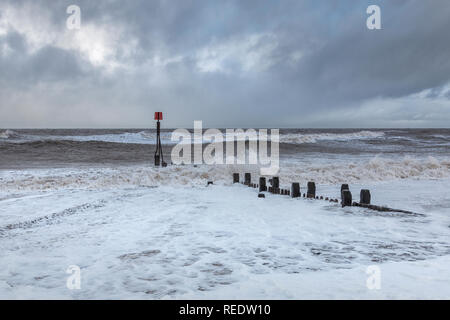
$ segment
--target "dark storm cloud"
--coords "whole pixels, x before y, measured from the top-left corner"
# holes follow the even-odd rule
[[[348,99],[354,99],[378,96],[386,96],[395,97],[407,95],[421,90],[445,84],[449,81],[450,61],[448,57],[450,53],[450,43],[448,39],[448,30],[450,30],[450,6],[442,2],[440,7],[436,1],[432,6],[422,1],[410,1],[401,6],[385,5],[383,9],[384,17],[383,30],[374,32],[361,28],[354,28],[350,32],[338,36],[330,40],[325,47],[313,56],[307,65],[307,74],[316,76],[310,78],[320,82],[316,85],[321,88],[325,84],[330,87],[337,83],[337,94]]]
[[[5,41],[0,38],[0,45],[5,44],[14,54],[6,57],[0,60],[0,66],[2,73],[1,81],[3,86],[12,89],[27,89],[31,86],[41,82],[49,82],[76,81],[85,73],[82,69],[83,61],[78,57],[76,53],[51,46],[46,46],[29,55],[27,53],[27,47],[22,36],[15,32],[7,34]]]
[[[213,1],[4,1],[0,8],[0,111],[3,115],[0,126],[116,126],[146,126],[154,110],[169,112],[168,125],[187,126],[195,119],[204,119],[207,126],[358,126],[391,126],[390,119],[407,126],[409,121],[425,114],[430,99],[437,100],[443,105],[432,104],[433,110],[441,110],[443,119],[448,119],[450,113],[447,96],[450,79],[450,43],[448,35],[450,28],[450,6],[446,0],[429,2],[416,0],[390,1]],[[20,122],[30,100],[35,101],[35,112],[65,109],[64,114],[47,122],[41,117],[36,125],[32,117]],[[67,5],[78,4],[82,11],[82,31],[66,31],[65,26]],[[367,30],[366,25],[366,7],[371,4],[379,4],[382,11],[382,30]],[[442,126],[441,120],[424,116],[425,126]],[[414,100],[414,107],[404,99],[428,89],[427,94]],[[378,121],[371,119],[371,108],[377,108]],[[349,120],[339,118],[342,114],[359,114]],[[43,86],[48,92],[45,98],[37,93]],[[24,28],[31,20],[35,22],[33,28]],[[69,111],[73,114],[69,123],[66,116]],[[85,110],[89,110],[89,121],[86,120]],[[9,98],[12,92],[15,100]]]

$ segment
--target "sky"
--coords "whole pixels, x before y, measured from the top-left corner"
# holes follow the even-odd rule
[[[192,127],[194,120],[203,120],[203,127],[308,128],[335,128],[450,127],[450,1],[446,0],[372,0],[368,1],[336,0],[321,1],[313,0],[140,0],[126,1],[104,0],[91,1],[59,0],[0,0],[0,128],[145,128],[154,126],[153,115],[155,111],[164,111],[163,127],[179,128]],[[369,30],[366,25],[368,5],[378,5],[381,10],[381,30]],[[67,7],[76,4],[81,10],[80,29],[67,29]]]

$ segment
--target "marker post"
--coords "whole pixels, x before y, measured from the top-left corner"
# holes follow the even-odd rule
[[[161,165],[164,167],[168,165],[164,162],[163,157],[161,142],[160,135],[160,120],[163,120],[163,116],[162,112],[155,112],[155,118],[153,119],[157,120],[157,135],[156,142],[155,159],[154,157],[155,162],[155,166],[159,166]]]

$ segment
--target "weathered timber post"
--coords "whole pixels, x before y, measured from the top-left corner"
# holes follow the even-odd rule
[[[360,193],[360,203],[363,204],[370,204],[371,200],[371,195],[369,190],[367,189],[362,189]]]
[[[249,173],[245,173],[245,177],[244,184],[246,185],[250,185],[251,181],[251,174]]]
[[[316,187],[314,182],[308,182],[307,187],[307,198],[315,198],[316,192]]]
[[[291,190],[291,196],[292,198],[296,198],[301,196],[300,189],[300,184],[298,183],[292,183]]]
[[[276,189],[279,188],[279,177],[273,177],[272,180],[271,185],[272,183],[272,187]]]
[[[349,189],[345,190],[345,188],[341,193],[341,201],[342,207],[349,206],[353,205],[352,204],[352,195]]]
[[[341,187],[341,201],[342,207],[349,206],[353,205],[352,204],[352,195],[349,189],[349,185],[347,184],[342,184]]]

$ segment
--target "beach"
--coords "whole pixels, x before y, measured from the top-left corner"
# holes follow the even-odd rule
[[[308,181],[316,182],[317,195],[340,199],[340,185],[347,182],[357,202],[360,189],[371,189],[372,203],[414,212],[418,214],[378,212],[356,207],[343,207],[338,203],[270,194],[261,200],[256,189],[232,182],[232,173],[251,172],[253,183],[258,183],[259,167],[247,165],[170,165],[165,168],[155,168],[152,164],[155,137],[153,130],[105,130],[101,132],[85,130],[6,130],[0,130],[0,250],[0,298],[63,299],[402,299],[444,299],[450,297],[450,162],[449,158],[450,130],[363,129],[327,130],[282,129],[280,135],[280,187],[289,189],[292,182],[299,182],[302,194]],[[68,266],[80,266],[82,288],[73,290],[67,288]],[[380,289],[369,288],[367,269],[371,265],[380,269]],[[170,164],[170,130],[162,136],[165,155]]]

